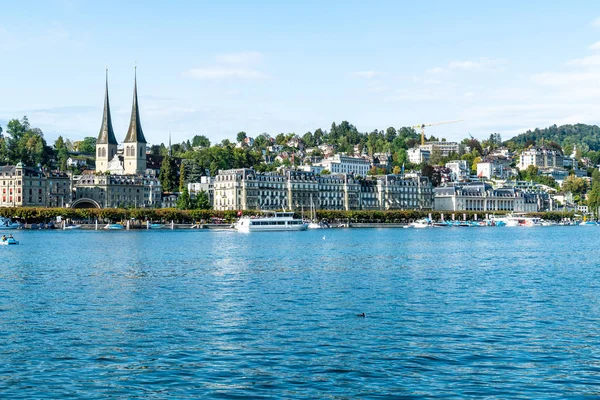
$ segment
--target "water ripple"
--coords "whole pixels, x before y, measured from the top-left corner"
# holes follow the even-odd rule
[[[22,246],[0,248],[0,396],[8,398],[108,397],[131,398],[409,398],[556,398],[600,395],[600,327],[600,263],[597,259],[598,236],[569,227],[540,229],[329,230],[325,241],[321,232],[246,234],[231,232],[166,231],[150,232],[17,232]],[[561,243],[572,243],[576,234],[577,247]]]

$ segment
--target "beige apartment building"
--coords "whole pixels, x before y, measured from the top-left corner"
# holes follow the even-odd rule
[[[68,205],[71,201],[71,183],[69,175],[53,172],[46,172],[39,168],[26,167],[23,163],[19,163],[15,166],[8,166],[0,167],[0,207],[34,206],[41,207],[62,207]]]
[[[235,169],[231,170],[221,170],[214,180],[214,200],[213,209],[218,210],[257,210],[290,209],[295,211],[324,210],[364,210],[417,209],[433,209],[433,188],[427,178],[412,179],[403,179],[395,175],[387,175],[355,180],[353,175],[344,174],[318,175],[311,172],[287,170],[283,175],[272,173],[261,174],[251,169]]]

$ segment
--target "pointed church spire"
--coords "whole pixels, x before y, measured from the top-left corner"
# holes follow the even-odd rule
[[[140,119],[140,115],[138,106],[137,85],[137,66],[135,67],[134,84],[134,92],[133,99],[132,110],[129,128],[126,136],[124,142],[128,143],[135,142],[143,143],[147,143],[144,137],[141,125]]]
[[[104,106],[103,116],[101,128],[97,140],[97,144],[112,144],[117,145],[118,143],[115,137],[112,125],[112,122],[110,110],[108,88],[108,68],[106,68],[106,84]]]

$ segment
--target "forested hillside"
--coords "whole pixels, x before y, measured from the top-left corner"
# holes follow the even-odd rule
[[[547,128],[530,130],[511,139],[507,143],[513,142],[517,148],[523,148],[533,144],[541,145],[542,141],[547,142],[555,142],[562,146],[566,153],[569,153],[573,146],[576,144],[583,154],[589,151],[596,151],[600,150],[600,129],[597,125],[576,124],[574,125],[565,125],[559,126],[553,125]]]

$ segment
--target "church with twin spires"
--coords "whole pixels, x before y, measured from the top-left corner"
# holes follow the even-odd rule
[[[130,122],[123,144],[122,156],[118,150],[118,143],[116,139],[112,125],[108,88],[108,70],[106,76],[106,85],[102,123],[96,144],[96,173],[101,174],[106,172],[129,175],[141,175],[146,173],[147,162],[146,161],[146,150],[147,144],[141,125],[137,91],[137,74],[135,74],[133,100]]]
[[[138,101],[137,88],[137,73],[134,78],[134,86],[133,101],[130,122],[121,148],[116,139],[112,124],[108,88],[108,73],[107,71],[103,114],[101,126],[96,145],[96,171],[86,171],[81,175],[73,177],[74,200],[72,204],[73,208],[153,207],[162,207],[162,192],[158,174],[163,157],[146,154],[147,144],[142,129]]]

